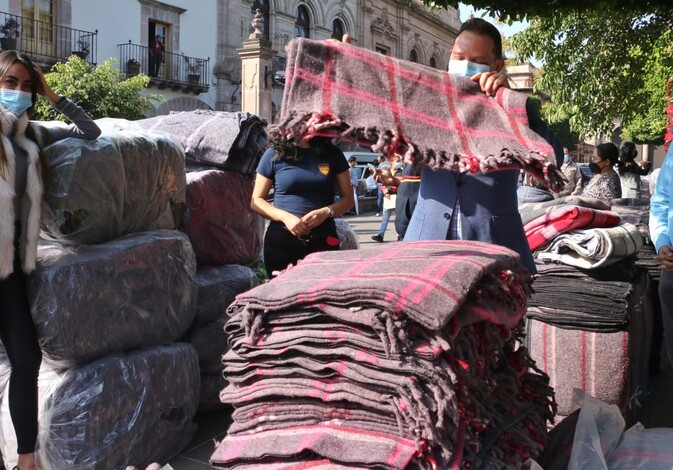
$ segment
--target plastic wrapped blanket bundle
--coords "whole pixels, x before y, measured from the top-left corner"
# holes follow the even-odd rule
[[[44,235],[64,243],[78,244],[106,242],[128,233],[161,229],[174,229],[179,227],[183,216],[185,200],[185,163],[183,149],[165,136],[144,132],[120,131],[91,142],[75,139],[66,139],[53,144],[44,150],[50,163],[51,184],[45,192],[42,216]]]
[[[196,303],[196,286],[194,281],[196,264],[191,246],[186,236],[178,231],[165,230],[132,235],[97,246],[88,245],[64,250],[58,243],[43,244],[38,251],[38,267],[29,280],[29,292],[33,317],[45,361],[62,368],[131,349],[169,343],[177,340],[189,327],[193,321]]]
[[[124,468],[130,464],[143,466],[158,461],[166,461],[182,450],[190,441],[195,430],[192,420],[196,412],[200,386],[196,351],[188,344],[175,344],[134,352],[127,355],[113,355],[77,368],[60,372],[43,366],[39,380],[40,395],[38,448],[37,455],[39,468],[78,470],[104,470]],[[10,469],[16,462],[16,441],[8,409],[7,394],[3,395],[0,428],[0,443],[3,456]],[[0,374],[4,375],[9,367],[5,360],[0,367]]]
[[[247,176],[218,170],[188,172],[186,193],[187,207],[184,223],[184,230],[190,238],[199,264],[213,266],[228,264],[245,264],[253,261],[260,255],[263,242],[264,220],[250,209],[250,201],[255,180]]]

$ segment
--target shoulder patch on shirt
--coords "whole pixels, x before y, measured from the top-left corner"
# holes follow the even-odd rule
[[[318,163],[318,168],[321,174],[325,175],[325,176],[329,175],[330,171],[330,165],[327,163],[320,163],[319,165]]]

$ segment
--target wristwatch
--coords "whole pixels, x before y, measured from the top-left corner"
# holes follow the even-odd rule
[[[335,214],[333,208],[330,206],[326,206],[327,209],[329,213],[329,217],[332,218],[333,218]]]

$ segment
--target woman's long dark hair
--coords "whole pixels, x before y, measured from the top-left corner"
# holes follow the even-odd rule
[[[635,164],[635,159],[637,155],[636,147],[634,143],[629,141],[625,141],[622,145],[620,152],[619,159],[619,171],[620,175],[624,173],[626,169],[629,165]]]
[[[295,143],[277,135],[270,140],[270,145],[274,148],[275,154],[271,161],[282,161],[290,163],[296,163],[300,161],[302,157]],[[315,149],[319,155],[325,152],[333,143],[332,138],[320,136],[316,136],[309,140],[309,144],[310,148]]]
[[[10,67],[15,63],[19,63],[25,66],[29,73],[32,89],[32,96],[31,100],[33,105],[27,112],[31,114],[36,101],[40,84],[40,80],[32,60],[26,55],[13,50],[8,50],[0,53],[0,80],[2,80]],[[26,136],[38,146],[41,170],[42,181],[43,187],[47,186],[49,179],[48,169],[45,155],[37,137],[34,128],[29,125],[26,130]],[[3,145],[0,145],[0,177],[6,180],[6,170],[8,163],[6,151]]]

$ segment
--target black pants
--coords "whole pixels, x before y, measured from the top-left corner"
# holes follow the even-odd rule
[[[301,259],[313,252],[335,250],[339,250],[339,241],[334,220],[330,218],[312,231],[310,236],[302,240],[291,234],[282,222],[271,221],[265,235],[264,244],[264,261],[267,272],[271,277],[273,271],[279,271],[285,269],[290,263],[294,265]]]
[[[14,272],[5,279],[0,280],[0,339],[6,351],[11,367],[11,373],[9,381],[9,408],[17,439],[19,454],[31,453],[35,451],[38,427],[38,391],[37,386],[39,369],[42,357],[34,324],[31,316],[26,285],[26,279],[20,266],[18,247],[15,246]],[[18,231],[14,241],[18,246]]]
[[[659,300],[660,298],[664,330],[664,337],[669,364],[673,364],[673,272],[667,271],[662,271],[659,283]]]
[[[150,51],[149,58],[149,75],[152,77],[158,77],[160,68],[163,61],[161,54],[154,54]]]

